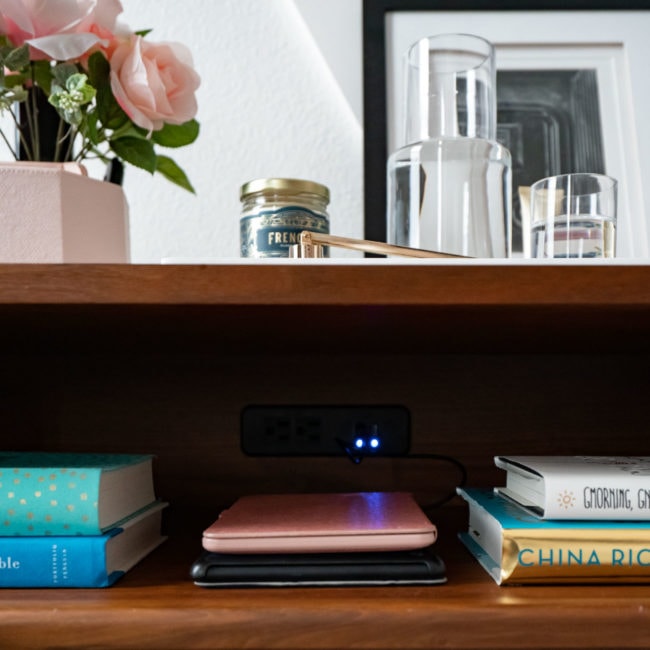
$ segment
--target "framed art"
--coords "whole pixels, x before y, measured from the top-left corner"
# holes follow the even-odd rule
[[[450,33],[472,33],[493,42],[496,51],[498,116],[497,139],[510,150],[513,161],[513,249],[521,256],[522,207],[519,203],[519,190],[544,177],[562,173],[586,171],[610,174],[619,181],[617,257],[648,257],[649,250],[647,218],[650,213],[650,191],[644,190],[642,179],[650,177],[650,125],[643,117],[650,109],[650,82],[646,81],[646,63],[650,58],[650,1],[556,1],[404,0],[364,0],[364,29],[365,237],[381,241],[386,240],[386,159],[401,145],[400,125],[404,122],[402,100],[403,55],[411,44],[428,35]]]

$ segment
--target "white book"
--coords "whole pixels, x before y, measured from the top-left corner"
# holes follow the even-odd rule
[[[543,519],[640,520],[650,520],[650,457],[552,456],[496,456],[495,461],[496,466],[507,471],[506,486],[497,488],[499,492]]]

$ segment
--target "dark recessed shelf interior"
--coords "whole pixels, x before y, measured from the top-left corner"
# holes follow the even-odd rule
[[[188,567],[200,548],[200,534],[222,507],[246,492],[409,490],[424,504],[452,491],[459,477],[453,465],[412,458],[366,460],[358,466],[343,458],[254,458],[243,455],[239,441],[240,411],[249,404],[404,404],[412,415],[412,452],[449,454],[465,463],[471,485],[491,486],[503,479],[491,460],[499,453],[649,454],[647,404],[650,385],[650,266],[328,265],[221,265],[208,266],[0,265],[0,411],[2,448],[154,452],[158,494],[172,504],[165,516],[169,541],[108,590],[0,590],[0,647],[131,648],[529,648],[643,648],[649,627],[650,595],[643,586],[497,587],[455,538],[466,523],[466,509],[456,500],[433,513],[440,532],[439,551],[448,566],[449,583],[436,588],[205,590],[190,584]]]

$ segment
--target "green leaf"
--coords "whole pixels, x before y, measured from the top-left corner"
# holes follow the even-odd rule
[[[21,87],[17,87],[15,88],[0,88],[0,111],[8,110],[12,110],[13,105],[17,102],[24,102],[28,97],[27,91]]]
[[[99,52],[96,52],[89,57],[88,64],[88,76],[91,86],[95,88],[97,92],[96,99],[99,120],[105,128],[113,130],[121,128],[130,120],[121,108],[113,96],[110,85],[110,64],[103,54]]]
[[[102,87],[97,89],[97,104],[100,120],[106,129],[117,130],[129,122],[129,118],[119,105],[109,89]]]
[[[27,45],[24,45],[18,48],[10,50],[3,55],[3,63],[5,67],[14,72],[20,71],[29,65],[29,49]]]
[[[12,88],[18,86],[22,86],[26,82],[27,78],[24,74],[12,74],[4,77],[4,86],[7,88]]]
[[[129,122],[129,118],[116,101],[109,87],[101,86],[97,88],[97,96],[96,94],[98,112],[100,120],[104,127],[113,130],[117,130]]]
[[[152,139],[155,143],[166,147],[175,148],[188,145],[194,142],[197,138],[199,134],[200,126],[198,122],[194,119],[180,125],[165,124],[161,130],[152,132]]]
[[[81,127],[81,131],[83,136],[88,138],[93,145],[98,145],[102,141],[100,138],[97,124],[98,120],[97,111],[93,110],[86,114],[86,118]]]
[[[184,171],[171,159],[165,156],[159,156],[156,171],[163,175],[168,180],[185,189],[194,194],[196,193]]]
[[[49,61],[41,60],[43,61],[36,61],[32,62],[33,75],[37,85],[43,89],[48,96],[51,91],[51,86],[53,78],[52,68]]]
[[[53,67],[52,70],[53,81],[62,87],[67,87],[67,80],[74,75],[79,74],[79,71],[76,65],[68,63],[60,63]]]
[[[151,141],[148,136],[148,132],[135,125],[127,119],[126,122],[113,132],[110,139],[119,139],[125,137],[129,137]]]
[[[120,159],[135,166],[143,169],[153,174],[156,170],[157,164],[157,156],[154,149],[153,143],[149,140],[132,137],[124,137],[109,141],[110,148]]]
[[[82,73],[76,73],[67,78],[66,84],[66,89],[80,105],[86,104],[92,102],[96,94],[95,88],[85,82],[87,82],[87,76]]]
[[[104,55],[100,52],[95,52],[89,57],[87,66],[88,76],[91,84],[96,88],[102,85],[110,84],[109,80],[110,72],[110,64]]]

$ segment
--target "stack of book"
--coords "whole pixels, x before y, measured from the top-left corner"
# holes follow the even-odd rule
[[[469,527],[459,537],[498,584],[527,583],[635,583],[650,582],[650,457],[498,456],[495,460],[496,465],[507,472],[506,486],[492,489],[459,488],[458,493],[469,503]]]
[[[161,511],[166,505],[155,498],[152,469],[152,457],[143,455],[0,452],[0,587],[105,587],[112,584],[165,539],[161,534]]]
[[[409,493],[360,492],[355,493],[251,495],[240,498],[204,531],[202,541],[204,551],[192,566],[191,575],[196,585],[204,587],[252,587],[394,585],[434,585],[446,582],[445,566],[433,551],[437,530]]]

